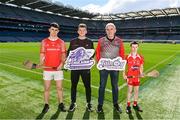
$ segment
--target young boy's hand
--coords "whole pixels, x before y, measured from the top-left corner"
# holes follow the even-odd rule
[[[142,78],[146,77],[145,76],[144,73],[141,73],[140,76]]]
[[[123,79],[127,80],[127,76],[125,75],[123,75]]]

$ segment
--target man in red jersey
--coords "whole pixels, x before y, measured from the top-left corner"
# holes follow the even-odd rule
[[[44,86],[44,99],[45,103],[42,113],[46,113],[48,111],[49,107],[49,96],[51,84],[51,80],[53,80],[53,78],[56,82],[57,95],[59,104],[58,109],[61,111],[66,112],[65,107],[63,103],[63,95],[62,80],[64,79],[63,76],[63,71],[61,70],[63,67],[65,61],[66,55],[66,49],[64,41],[59,38],[58,35],[59,29],[59,25],[56,23],[51,23],[49,28],[49,32],[50,34],[48,38],[43,39],[41,43],[40,56],[40,65],[46,67],[43,72]]]
[[[96,50],[96,58],[98,62],[101,58],[113,59],[118,57],[122,57],[120,58],[124,59],[124,47],[123,42],[120,38],[115,35],[116,31],[116,26],[112,23],[108,23],[105,28],[106,32],[106,36],[101,38],[98,40],[98,44]],[[105,89],[108,77],[109,74],[111,78],[112,91],[113,101],[114,108],[117,112],[122,113],[122,111],[118,103],[118,93],[119,93],[118,89],[119,71],[113,70],[108,70],[104,69],[99,71],[100,75],[100,81],[98,101],[97,112],[99,113],[103,112],[103,108]]]
[[[127,81],[128,86],[127,101],[127,105],[126,112],[129,114],[131,114],[130,100],[132,93],[133,87],[134,89],[134,99],[133,108],[138,111],[141,112],[142,112],[142,110],[137,103],[138,99],[138,94],[140,82],[140,77],[144,77],[143,72],[143,68],[144,60],[142,56],[137,53],[138,47],[139,46],[137,42],[136,43],[135,41],[130,44],[131,48],[131,53],[127,56],[126,57],[128,69],[127,67],[127,73],[123,72],[123,76]]]

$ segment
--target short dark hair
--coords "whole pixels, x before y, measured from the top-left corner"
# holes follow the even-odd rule
[[[81,23],[78,25],[78,29],[81,28],[86,28],[87,30],[87,25],[83,23]]]
[[[135,41],[132,41],[130,44],[131,47],[133,44],[137,44],[139,47],[139,43]]]
[[[58,23],[54,22],[50,24],[49,28],[52,27],[54,27],[59,29],[59,27]]]

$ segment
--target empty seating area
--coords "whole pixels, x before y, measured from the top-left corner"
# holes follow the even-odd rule
[[[114,22],[117,28],[117,35],[124,39],[137,40],[137,39],[142,40],[175,40],[180,41],[180,16],[170,16],[162,17],[144,18],[137,19],[121,20],[113,20],[109,21],[93,20],[89,20],[72,18],[43,12],[39,12],[34,10],[21,8],[19,7],[9,6],[4,4],[0,4],[0,42],[21,42],[19,41],[28,42],[32,41],[34,42],[41,41],[43,38],[48,36],[48,26],[51,22],[55,22],[59,23],[60,27],[60,31],[59,36],[66,41],[70,41],[72,38],[77,37],[77,27],[79,23],[83,23],[87,24],[88,28],[88,32],[87,36],[93,39],[97,39],[100,37],[105,35],[105,25],[109,22]]]

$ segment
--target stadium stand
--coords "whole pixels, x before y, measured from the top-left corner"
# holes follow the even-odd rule
[[[0,42],[21,42],[19,41],[28,42],[36,42],[41,40],[45,37],[47,37],[47,31],[49,23],[56,22],[60,24],[60,31],[59,36],[65,40],[68,41],[77,36],[77,32],[76,34],[78,24],[84,22],[88,27],[88,37],[95,40],[96,40],[105,34],[104,26],[109,22],[113,22],[117,27],[117,35],[127,41],[135,40],[152,41],[158,41],[163,42],[172,40],[180,43],[180,15],[179,8],[173,8],[159,9],[147,11],[131,12],[127,13],[123,13],[108,15],[93,14],[62,5],[63,4],[56,4],[48,1],[42,0],[0,0]]]

